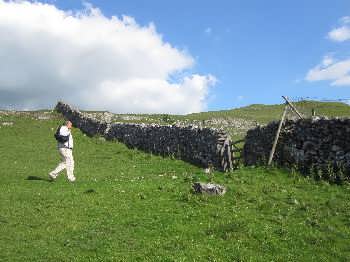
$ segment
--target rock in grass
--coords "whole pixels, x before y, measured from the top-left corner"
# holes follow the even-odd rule
[[[2,126],[13,126],[13,122],[2,122]]]
[[[195,182],[192,186],[196,194],[197,193],[202,193],[212,195],[222,195],[226,193],[226,188],[223,186],[222,185],[209,183],[207,184],[199,182]]]

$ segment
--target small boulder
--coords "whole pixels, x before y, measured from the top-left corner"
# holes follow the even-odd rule
[[[195,182],[192,186],[196,194],[197,193],[203,193],[211,195],[222,195],[226,193],[226,189],[224,186],[216,184],[209,183],[207,184],[199,182]]]
[[[13,126],[13,122],[2,122],[2,126]]]
[[[50,118],[50,116],[46,115],[47,116],[43,115],[40,115],[36,118],[39,120],[49,120]]]

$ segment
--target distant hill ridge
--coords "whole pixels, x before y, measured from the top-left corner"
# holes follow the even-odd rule
[[[280,119],[284,106],[284,104],[269,105],[259,104],[254,104],[247,106],[228,110],[212,111],[207,112],[197,113],[190,114],[186,116],[192,119],[206,119],[218,117],[229,118],[241,118],[249,120],[254,120],[264,124],[266,124],[271,121]],[[308,101],[301,101],[299,102],[295,102],[294,104],[301,113],[306,117],[310,117],[313,109],[314,109],[317,115],[331,118],[336,117],[350,117],[350,107],[348,104],[339,102],[330,102]],[[289,115],[289,119],[293,116]]]

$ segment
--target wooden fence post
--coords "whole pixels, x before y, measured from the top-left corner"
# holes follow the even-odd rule
[[[276,147],[279,136],[284,120],[289,106],[288,102],[286,102],[284,110],[279,124],[273,144],[270,154],[268,162],[268,166],[270,166],[272,162],[273,157],[275,152]]]
[[[288,99],[287,97],[283,96],[282,97],[291,108],[299,117],[300,119],[304,119],[303,118],[301,115],[294,106]]]
[[[314,108],[312,108],[312,117],[316,116],[316,112]]]

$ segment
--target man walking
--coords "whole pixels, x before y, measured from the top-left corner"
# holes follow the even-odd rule
[[[66,121],[65,125],[61,126],[56,137],[58,141],[57,147],[62,160],[54,170],[49,173],[49,175],[50,179],[55,180],[59,174],[62,170],[66,169],[68,181],[74,182],[76,179],[73,173],[74,171],[74,161],[72,152],[73,148],[73,138],[71,132],[72,124],[70,121]]]

